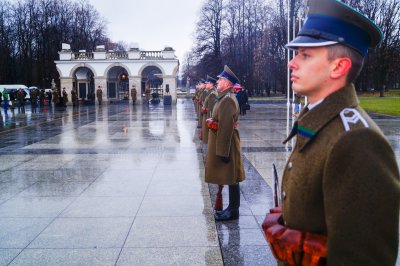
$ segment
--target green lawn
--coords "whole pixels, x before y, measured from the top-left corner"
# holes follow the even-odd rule
[[[379,93],[375,93],[374,95],[368,93],[358,95],[361,105],[366,111],[375,113],[380,114],[395,116],[400,116],[400,98],[399,91],[394,91],[386,92],[383,98],[379,97]],[[287,98],[281,97],[250,97],[250,100],[284,100]]]
[[[379,91],[375,91],[373,92],[358,92],[358,95],[364,97],[379,97],[380,93]],[[384,94],[385,97],[400,97],[400,90],[398,89],[394,90],[385,91]]]
[[[263,101],[264,100],[266,101],[269,100],[267,101],[272,100],[286,100],[286,97],[284,96],[278,96],[276,97],[249,97],[249,100],[259,100]]]
[[[373,97],[367,97],[361,96],[359,98],[360,100],[360,104],[366,111],[381,114],[383,114],[395,116],[400,116],[400,97],[386,97],[380,98],[379,96]]]

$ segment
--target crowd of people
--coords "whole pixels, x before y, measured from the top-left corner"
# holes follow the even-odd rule
[[[30,103],[32,110],[35,111],[39,107],[43,107],[46,105],[51,106],[52,102],[55,107],[66,107],[69,100],[68,98],[68,94],[65,89],[55,88],[46,92],[44,89],[40,89],[34,88],[29,91],[29,97],[27,97],[28,93],[22,88],[17,90],[10,90],[4,89],[0,94],[0,105],[6,110],[10,109],[13,110],[16,108],[23,109],[25,108],[26,103]],[[77,97],[74,97],[74,88],[71,93],[73,103],[77,103]]]

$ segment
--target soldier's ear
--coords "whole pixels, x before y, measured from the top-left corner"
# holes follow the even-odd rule
[[[338,58],[332,61],[332,67],[331,74],[331,78],[336,79],[343,78],[341,77],[346,77],[352,66],[352,62],[350,58],[346,57],[341,57],[343,58]]]

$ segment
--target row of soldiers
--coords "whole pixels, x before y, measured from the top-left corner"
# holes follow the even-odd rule
[[[206,81],[201,83],[196,86],[196,92],[194,98],[195,109],[197,114],[197,127],[199,130],[199,136],[204,145],[208,145],[207,150],[205,164],[205,182],[218,185],[218,191],[214,206],[214,216],[216,221],[222,221],[235,220],[239,218],[240,194],[239,183],[245,180],[245,176],[241,152],[239,130],[238,131],[239,105],[233,87],[239,80],[229,67],[225,66],[223,72],[218,76],[218,80],[208,76]],[[227,208],[223,209],[222,198],[222,190],[224,185],[229,185],[229,204]]]

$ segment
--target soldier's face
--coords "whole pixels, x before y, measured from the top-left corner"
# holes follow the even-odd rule
[[[289,63],[288,66],[291,71],[291,75],[292,87],[295,92],[301,95],[308,97],[311,103],[323,98],[325,90],[330,85],[330,75],[333,65],[328,59],[328,52],[326,47],[302,47],[297,50],[296,55]]]
[[[233,86],[232,81],[231,83],[228,79],[221,77],[217,80],[217,90],[218,92],[222,92],[228,89]]]

